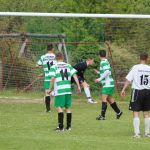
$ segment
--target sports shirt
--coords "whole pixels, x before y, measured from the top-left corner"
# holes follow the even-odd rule
[[[47,54],[41,56],[37,63],[37,65],[42,66],[43,67],[44,75],[44,81],[50,81],[49,71],[52,65],[56,64],[55,54],[52,53],[52,54],[47,53]]]
[[[71,66],[71,65],[64,62],[57,62],[56,64],[51,67],[50,71],[50,75],[51,77],[55,77],[54,88],[54,94],[55,96],[60,95],[70,94],[72,93],[71,90],[71,76],[72,76],[78,72]]]
[[[126,77],[126,79],[132,83],[132,88],[135,89],[140,89],[138,90],[146,89],[150,89],[150,66],[149,66],[145,64],[136,64],[138,65],[134,65]]]
[[[114,80],[113,79],[111,70],[112,70],[110,66],[110,64],[107,59],[103,59],[100,63],[100,77],[104,75],[103,74],[106,72],[104,71],[109,71],[109,75],[105,77],[105,78],[101,80],[102,85],[104,88],[107,87],[114,87]]]

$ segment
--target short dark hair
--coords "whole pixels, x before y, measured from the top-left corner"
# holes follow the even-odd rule
[[[148,58],[148,53],[144,52],[143,51],[140,55],[140,60],[147,60]]]
[[[56,54],[56,60],[63,60],[64,58],[63,53],[59,52]]]
[[[98,54],[99,54],[100,57],[106,57],[106,50],[100,50]]]
[[[52,51],[53,47],[53,44],[52,43],[48,43],[47,47],[47,51]]]

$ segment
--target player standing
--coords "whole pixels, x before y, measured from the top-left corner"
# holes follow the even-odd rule
[[[59,52],[59,53],[56,54],[57,64],[53,65],[50,70],[51,81],[50,84],[50,88],[49,92],[53,91],[52,90],[53,84],[54,86],[54,92],[55,100],[54,104],[57,110],[58,114],[58,128],[55,129],[58,131],[64,131],[64,126],[63,122],[64,118],[63,108],[65,108],[66,114],[67,124],[66,128],[67,130],[71,130],[71,126],[72,114],[70,109],[72,101],[71,92],[71,77],[72,75],[76,83],[78,88],[78,92],[80,92],[80,87],[78,79],[76,75],[77,72],[71,65],[64,62],[63,61],[63,54]]]
[[[126,77],[126,80],[123,88],[121,92],[121,96],[125,96],[125,91],[129,84],[132,84],[132,91],[130,103],[129,108],[132,112],[133,110],[133,121],[134,133],[134,137],[139,138],[140,136],[140,125],[139,112],[142,111],[143,111],[145,128],[145,135],[146,137],[150,137],[150,119],[149,115],[150,107],[150,66],[149,66],[146,64],[148,59],[148,54],[144,52],[140,54],[140,64],[134,65]]]
[[[44,55],[42,55],[37,63],[37,66],[42,67],[43,67],[44,75],[44,84],[45,94],[45,98],[46,112],[50,112],[50,95],[47,91],[49,90],[50,84],[50,80],[49,71],[52,65],[53,65],[57,62],[56,61],[55,55],[53,51],[53,46],[50,42],[47,46],[47,53]]]
[[[94,61],[94,60],[90,58],[89,57],[86,61],[78,63],[74,65],[73,64],[73,68],[77,70],[77,74],[80,85],[84,88],[85,95],[86,94],[88,104],[89,103],[93,103],[91,104],[98,103],[92,99],[90,90],[89,86],[85,80],[84,76],[84,72],[85,72],[88,66],[93,65]],[[74,79],[72,77],[72,83],[74,83]]]
[[[100,115],[95,119],[100,120],[105,120],[105,116],[107,108],[107,101],[116,113],[116,118],[119,119],[122,114],[121,110],[118,108],[117,104],[112,97],[114,90],[114,81],[113,79],[110,65],[107,59],[106,58],[106,51],[104,50],[100,50],[99,53],[99,57],[101,61],[100,64],[100,70],[99,75],[100,73],[100,78],[96,79],[95,82],[96,83],[97,83],[101,82],[102,86],[102,106]]]

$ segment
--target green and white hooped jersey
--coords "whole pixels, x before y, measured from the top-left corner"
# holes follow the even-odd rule
[[[111,73],[112,70],[110,66],[110,64],[107,59],[103,59],[100,63],[100,78],[104,73],[105,71],[109,71],[109,75],[103,79],[101,81],[103,88],[110,87],[114,87],[115,85],[114,86],[114,81],[112,75],[112,71]]]
[[[50,75],[51,77],[55,77],[54,88],[54,94],[55,96],[69,94],[73,93],[71,91],[71,76],[72,76],[78,72],[71,66],[71,65],[64,62],[57,62],[56,64],[51,67],[50,71]]]
[[[44,81],[50,81],[49,71],[52,65],[56,64],[56,59],[55,54],[52,53],[52,54],[47,53],[47,54],[41,56],[38,62],[37,61],[37,65],[42,66],[43,67],[44,75]]]

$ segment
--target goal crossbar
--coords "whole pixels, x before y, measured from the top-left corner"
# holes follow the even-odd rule
[[[150,19],[150,15],[146,14],[94,14],[78,13],[47,13],[31,12],[0,12],[0,16],[29,16],[42,17],[40,16],[45,17],[78,17],[82,18],[80,17],[85,18],[83,17],[92,18],[122,18],[137,19]]]
[[[54,38],[66,38],[66,35],[64,34],[42,34],[28,33],[17,33],[3,34],[0,33],[0,38],[3,37],[18,37],[22,36],[31,37],[41,37]]]

